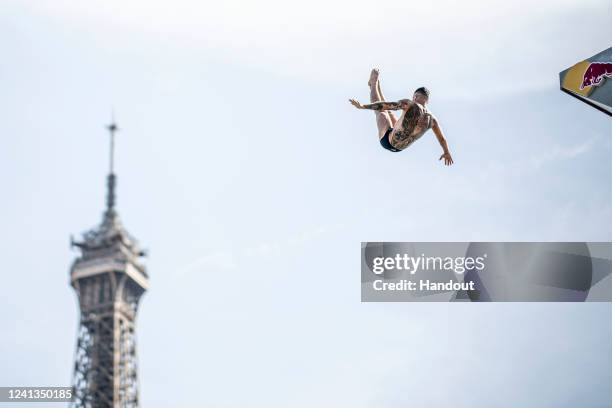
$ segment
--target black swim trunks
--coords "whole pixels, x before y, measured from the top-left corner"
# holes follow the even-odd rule
[[[397,149],[391,145],[390,140],[389,142],[389,137],[393,129],[389,128],[386,132],[384,136],[380,139],[380,143],[382,147],[392,152],[399,152],[402,150]]]

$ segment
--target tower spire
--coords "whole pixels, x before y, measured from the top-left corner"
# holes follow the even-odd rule
[[[105,127],[109,130],[110,138],[109,161],[109,173],[107,177],[107,196],[106,205],[107,203],[106,213],[109,217],[115,215],[115,195],[116,177],[114,173],[114,160],[115,138],[115,133],[120,130],[115,121],[114,115],[114,111],[112,111],[111,118],[111,123]]]

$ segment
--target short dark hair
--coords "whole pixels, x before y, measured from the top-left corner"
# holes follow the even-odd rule
[[[424,94],[428,99],[430,95],[430,91],[425,87],[421,87],[417,89],[416,88],[415,93],[419,93]]]

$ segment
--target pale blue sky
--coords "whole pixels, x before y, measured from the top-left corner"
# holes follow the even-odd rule
[[[319,1],[298,4],[269,0],[253,4],[235,0],[218,4],[182,1],[7,1],[0,12],[1,79],[0,167],[3,264],[0,316],[5,329],[0,337],[0,385],[66,385],[70,383],[78,317],[76,298],[68,283],[68,269],[76,254],[69,250],[69,238],[99,223],[103,211],[108,139],[104,128],[113,105],[122,130],[117,137],[118,208],[125,225],[150,252],[151,289],[142,300],[138,323],[141,396],[144,407],[193,406],[222,407],[322,407],[475,406],[600,407],[612,401],[612,331],[609,304],[360,304],[360,241],[612,240],[612,127],[608,116],[558,91],[558,72],[610,46],[612,7],[606,1],[461,2],[461,8],[448,1],[414,5],[407,2]],[[352,109],[347,98],[367,99],[367,80],[370,67],[378,65],[387,99],[407,97],[421,84],[432,89],[431,107],[445,130],[456,164],[447,169],[437,161],[441,150],[430,133],[402,154],[390,154],[379,147],[372,113]]]

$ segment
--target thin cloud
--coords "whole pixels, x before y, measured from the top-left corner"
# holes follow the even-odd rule
[[[195,272],[211,270],[215,271],[224,270],[233,270],[237,268],[238,264],[234,254],[230,251],[222,250],[203,255],[179,270],[177,274],[183,275]]]
[[[588,139],[582,143],[570,146],[555,145],[552,148],[531,157],[530,162],[531,166],[538,168],[548,163],[560,160],[570,160],[593,151],[597,144],[598,137],[593,137]]]
[[[339,225],[329,226],[321,225],[301,232],[295,235],[282,240],[262,242],[236,250],[222,249],[203,255],[179,270],[177,274],[182,275],[197,272],[213,271],[224,270],[233,270],[244,264],[250,258],[258,258],[279,257],[308,243],[320,239],[323,235],[337,231],[341,228]]]

